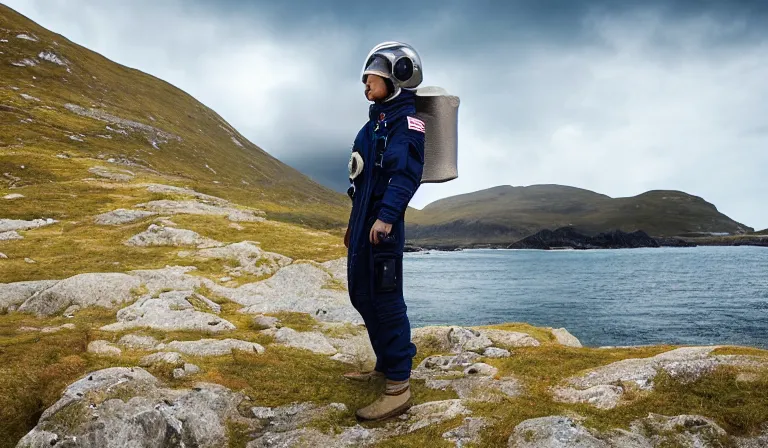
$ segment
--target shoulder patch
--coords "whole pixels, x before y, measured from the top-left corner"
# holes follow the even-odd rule
[[[425,123],[421,120],[417,118],[409,116],[407,116],[408,128],[408,129],[417,131],[423,133],[425,133]]]

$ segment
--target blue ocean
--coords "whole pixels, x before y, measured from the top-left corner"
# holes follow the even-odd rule
[[[768,248],[752,247],[697,247],[683,248],[571,251],[497,250],[468,250],[457,252],[426,252],[405,254],[404,263],[405,294],[412,326],[449,324],[480,325],[508,322],[526,322],[537,326],[564,327],[588,346],[662,344],[736,344],[768,348]]]

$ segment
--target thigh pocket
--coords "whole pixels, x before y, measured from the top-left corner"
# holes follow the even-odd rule
[[[398,278],[397,273],[396,258],[394,254],[380,254],[374,256],[374,265],[375,281],[374,285],[377,292],[391,292],[397,290]]]

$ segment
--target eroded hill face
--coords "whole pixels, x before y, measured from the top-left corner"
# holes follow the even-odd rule
[[[717,233],[740,234],[753,230],[720,213],[715,206],[701,198],[677,191],[651,191],[630,198],[613,198],[584,189],[555,185],[537,185],[528,187],[502,186],[436,201],[420,211],[410,211],[408,216],[410,240],[416,244],[500,244],[513,242],[542,230],[573,226],[583,233],[594,234],[618,229],[627,232],[642,230],[654,236],[673,236],[691,233]]]
[[[134,172],[138,176],[161,178],[166,183],[184,186],[266,211],[274,219],[303,223],[316,227],[335,228],[344,224],[349,202],[347,198],[316,183],[275,159],[245,138],[213,111],[172,85],[139,71],[122,66],[41,27],[5,6],[0,5],[0,194],[25,194],[30,204],[22,207],[16,202],[0,201],[0,218],[31,218],[46,215],[56,219],[77,216],[82,209],[107,211],[108,206],[117,202],[117,196],[83,183],[88,168],[107,164]],[[123,191],[120,195],[129,196],[131,192]]]

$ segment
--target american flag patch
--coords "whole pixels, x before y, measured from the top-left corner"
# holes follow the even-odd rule
[[[425,125],[423,121],[413,117],[408,116],[407,118],[408,124],[408,129],[409,129],[425,133]]]

